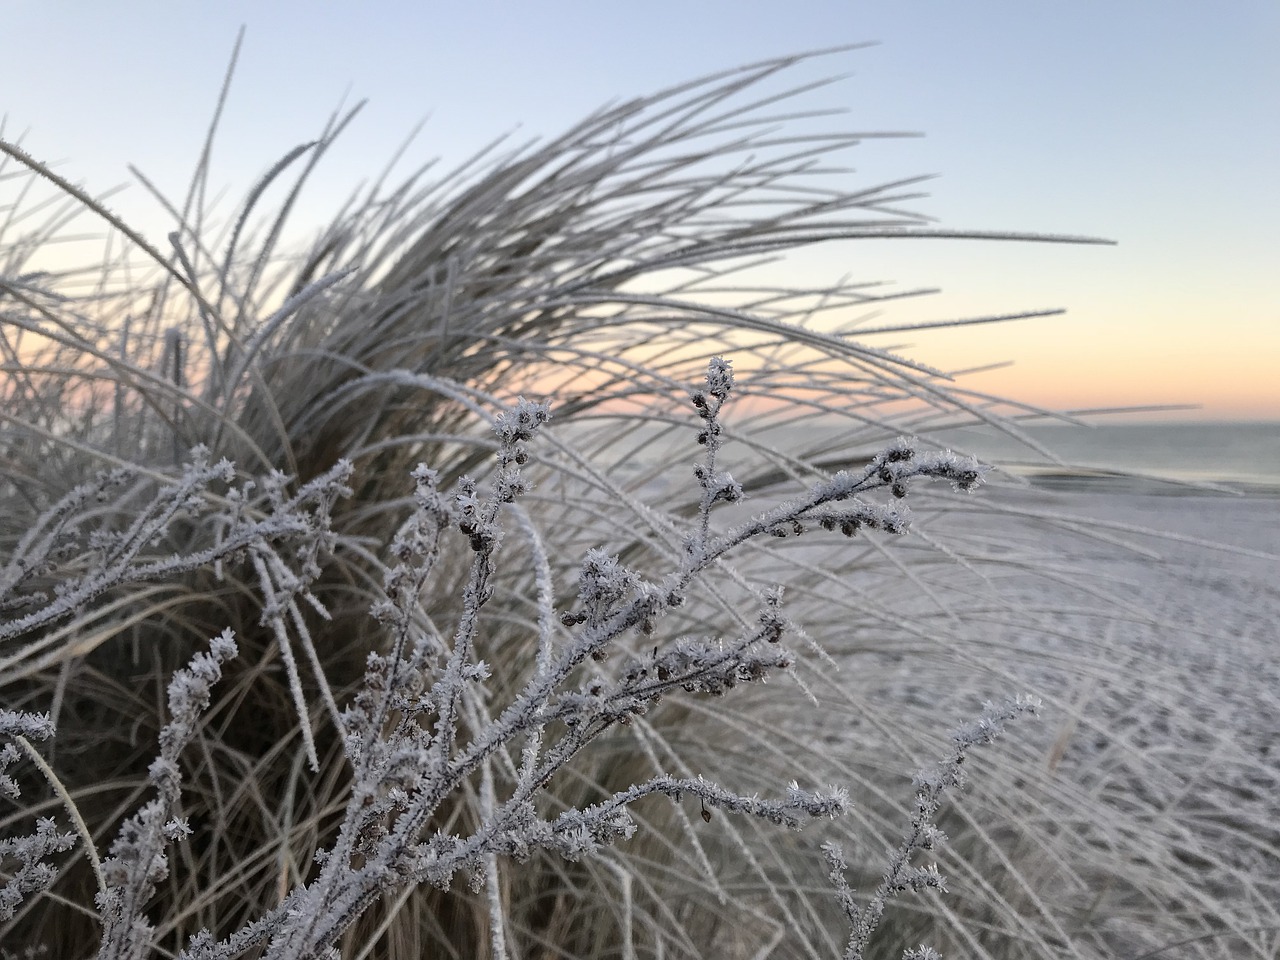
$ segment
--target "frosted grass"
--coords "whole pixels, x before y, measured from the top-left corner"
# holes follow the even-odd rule
[[[1046,718],[973,759],[968,791],[936,814],[946,895],[912,872],[920,894],[887,903],[866,955],[983,957],[1272,956],[1275,945],[1275,759],[1266,751],[1265,718],[1276,714],[1268,543],[1227,555],[1207,544],[1237,539],[1230,525],[1169,540],[1140,532],[1165,521],[1130,499],[1057,499],[994,473],[984,494],[914,490],[912,536],[888,542],[866,526],[898,527],[894,472],[910,461],[953,470],[937,431],[983,422],[1039,456],[1050,454],[1025,427],[1049,412],[980,396],[874,343],[900,331],[845,328],[842,316],[897,295],[856,281],[810,290],[761,289],[749,267],[814,245],[888,236],[1016,237],[936,228],[909,211],[917,181],[852,188],[834,174],[864,134],[805,132],[804,90],[786,87],[787,57],[604,109],[555,140],[514,149],[499,143],[456,170],[374,181],[300,254],[281,245],[313,166],[355,117],[337,114],[315,142],[288,153],[231,213],[204,206],[211,171],[203,160],[186,199],[167,201],[177,228],[165,247],[136,236],[95,197],[6,142],[0,186],[18,188],[0,223],[0,443],[4,602],[0,702],[10,717],[47,714],[59,732],[39,745],[53,778],[5,754],[23,804],[1,811],[0,837],[33,837],[21,900],[0,927],[5,951],[42,943],[56,956],[88,956],[103,943],[100,909],[113,910],[114,949],[251,954],[275,937],[282,956],[334,941],[344,956],[834,956],[845,952],[914,814],[910,774],[953,750],[943,730],[1009,691],[1034,689]],[[552,662],[565,633],[606,622],[612,594],[652,581],[733,531],[753,531],[646,634],[642,615],[561,704],[562,718],[630,705],[606,690],[698,664],[719,664],[653,710],[616,717],[546,785],[537,816],[572,826],[580,851],[624,825],[599,805],[638,787],[630,840],[566,861],[563,834],[513,868],[492,827],[549,742],[513,742],[436,808],[435,880],[452,842],[491,838],[459,852],[478,888],[404,884],[368,901],[345,871],[379,855],[376,823],[352,832],[352,753],[343,713],[370,693],[370,651],[394,669],[387,628],[444,651],[449,695],[434,704],[456,743],[473,742]],[[172,769],[148,770],[167,734],[171,680],[228,629],[237,643],[179,760],[184,786],[172,817],[144,807]],[[853,809],[825,826],[855,906],[808,839],[726,809],[752,794],[786,805],[790,780],[847,790]],[[902,434],[922,437],[911,458],[880,462],[884,500],[792,525],[783,504],[858,476]],[[759,684],[782,660],[715,659],[707,638],[751,640],[776,584],[784,585],[791,681]],[[745,414],[718,418],[717,460],[694,476],[707,426],[688,401],[713,356],[730,357]],[[111,235],[89,270],[45,273],[39,256],[72,232],[106,221]],[[124,853],[151,864],[126,900],[96,902],[113,842],[127,823]],[[385,576],[427,549],[433,586],[397,607]],[[480,508],[506,482],[501,562],[476,587],[475,557],[498,543]],[[549,402],[553,415],[514,461],[520,395]],[[327,869],[314,859],[337,843],[366,845]],[[37,826],[64,813],[66,794],[85,827]],[[836,422],[831,438],[811,445],[805,425]],[[398,793],[374,798],[393,828]],[[306,924],[281,925],[304,899]]]

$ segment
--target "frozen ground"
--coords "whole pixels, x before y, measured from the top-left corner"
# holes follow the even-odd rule
[[[875,538],[827,541],[817,533],[793,542],[813,575],[792,579],[787,595],[839,668],[818,667],[809,674],[822,706],[812,714],[800,703],[778,718],[778,728],[802,730],[825,758],[845,765],[832,779],[853,785],[852,842],[871,831],[888,844],[900,831],[911,771],[937,754],[937,742],[915,739],[975,713],[982,700],[1030,690],[1046,699],[1041,719],[1024,721],[975,762],[969,788],[944,827],[954,840],[939,856],[952,883],[936,910],[954,910],[969,930],[988,930],[983,942],[957,942],[944,955],[1168,960],[1280,956],[1280,570],[1280,497],[1214,495],[1131,481],[1078,481],[1068,491],[996,484],[938,514],[925,496],[916,505],[916,532],[876,553]],[[823,580],[835,556],[863,551],[845,580]],[[911,928],[902,945],[946,942],[947,930]],[[965,556],[985,559],[966,574],[929,539]]]
[[[1052,695],[1044,719],[1050,736],[1043,761],[1051,774],[1065,782],[1060,824],[1067,845],[1095,851],[1099,878],[1081,876],[1080,909],[1095,916],[1103,942],[1119,956],[1136,956],[1170,943],[1167,921],[1175,918],[1204,939],[1158,954],[1161,958],[1189,956],[1275,956],[1280,906],[1280,556],[1280,498],[1120,492],[1104,488],[1092,493],[997,492],[1000,500],[1018,509],[1041,509],[1100,520],[1099,533],[1127,542],[1127,548],[1082,537],[1059,526],[1037,525],[1025,548],[1058,565],[1063,575],[1056,586],[1034,577],[1008,580],[1001,591],[1020,598],[1039,631],[1015,618],[991,626],[987,642],[1008,645],[1010,668]],[[1168,878],[1168,885],[1129,891],[1104,875],[1129,869]],[[1114,599],[1132,612],[1118,619],[1108,612]],[[1133,528],[1165,531],[1173,537],[1152,537]],[[1208,540],[1234,549],[1210,549]]]
[[[821,734],[832,756],[857,756],[855,774],[866,773],[854,799],[870,814],[877,784],[891,805],[911,796],[902,776],[937,749],[902,736],[904,726],[924,732],[973,714],[982,699],[1030,690],[1046,699],[1040,720],[1023,722],[976,763],[969,789],[946,829],[955,839],[942,864],[953,880],[944,903],[966,917],[966,926],[1015,931],[966,950],[967,955],[1152,958],[1276,957],[1280,948],[1280,544],[1280,498],[1212,495],[1102,480],[1064,491],[994,485],[941,515],[918,503],[916,532],[891,546],[901,556],[918,551],[914,583],[891,565],[871,564],[853,580],[873,578],[872,585],[813,629],[842,664],[823,703],[847,692],[847,709],[826,712]],[[929,536],[966,556],[986,558],[966,577],[946,557],[927,559]],[[906,615],[883,623],[858,621],[859,612],[877,604]]]

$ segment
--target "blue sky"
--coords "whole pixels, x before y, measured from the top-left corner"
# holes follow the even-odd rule
[[[841,129],[920,131],[925,138],[866,142],[852,155],[857,185],[924,172],[940,174],[914,208],[951,227],[1096,235],[1119,241],[1109,248],[938,242],[843,244],[804,259],[816,279],[854,277],[944,288],[943,295],[894,308],[894,320],[927,319],[1063,306],[1067,317],[915,336],[906,353],[952,370],[1010,358],[1015,366],[984,375],[972,385],[1058,407],[1187,402],[1205,405],[1199,416],[1280,418],[1280,303],[1271,274],[1280,255],[1280,56],[1280,5],[1271,0],[1035,3],[993,2],[657,2],[621,4],[547,1],[535,3],[13,3],[6,5],[5,56],[0,61],[0,108],[6,115],[5,135],[95,193],[129,181],[132,162],[172,196],[180,196],[198,153],[238,27],[248,31],[214,158],[214,180],[236,198],[287,149],[314,136],[340,101],[370,100],[355,126],[328,158],[309,196],[317,225],[332,202],[377,173],[418,120],[427,120],[404,169],[437,155],[456,161],[498,134],[552,135],[607,100],[640,94],[743,62],[838,44],[878,40],[880,45],[805,64],[795,78],[850,74],[807,103],[847,109]],[[157,239],[170,225],[136,186],[112,198],[112,207]]]

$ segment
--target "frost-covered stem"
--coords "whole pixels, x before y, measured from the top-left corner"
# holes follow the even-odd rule
[[[106,885],[99,856],[90,831],[81,814],[79,809],[61,780],[32,744],[24,736],[14,735],[14,742],[21,747],[31,761],[39,770],[64,806],[81,841],[85,855],[93,870],[100,894],[105,893]]]
[[[59,833],[53,818],[43,817],[37,820],[34,833],[21,837],[0,837],[0,861],[9,865],[4,882],[0,884],[0,921],[9,921],[27,895],[41,893],[56,880],[58,873],[47,860],[55,854],[64,852],[74,847],[75,833]],[[18,741],[64,797],[65,792],[52,772],[30,745],[27,738],[41,740],[52,737],[54,730],[50,716],[0,709],[0,740]],[[19,759],[21,753],[12,741],[0,748],[0,797],[13,800],[20,796],[19,785],[7,772],[9,767]],[[73,803],[69,805],[74,817],[79,817]],[[89,836],[81,821],[82,838]],[[92,851],[91,838],[88,842]]]
[[[324,474],[302,487],[294,497],[280,502],[268,516],[254,520],[245,520],[226,533],[216,545],[185,554],[136,563],[137,554],[149,541],[130,536],[130,549],[123,553],[117,552],[113,563],[66,582],[57,599],[37,598],[43,605],[24,616],[0,624],[0,642],[24,634],[68,616],[113,588],[128,583],[146,582],[220,564],[225,559],[236,556],[255,545],[324,535],[328,507],[337,497],[350,492],[344,485],[352,470],[350,462],[341,461]],[[232,479],[231,464],[223,460],[202,475],[209,479]],[[146,511],[153,510],[168,497],[163,491]],[[186,506],[195,507],[193,491],[185,499]],[[200,455],[200,448],[194,448],[193,456]]]
[[[686,795],[696,796],[707,807],[758,817],[780,826],[799,827],[802,818],[833,817],[844,814],[850,805],[847,793],[836,787],[825,793],[802,790],[793,781],[782,800],[769,800],[738,795],[702,778],[676,778],[664,774],[621,791],[607,800],[581,810],[569,809],[551,821],[538,820],[530,803],[511,801],[503,804],[471,837],[464,839],[440,837],[419,846],[417,862],[409,866],[409,876],[416,881],[446,885],[452,875],[465,866],[480,867],[492,852],[517,852],[544,845],[573,861],[596,851],[597,846],[633,835],[636,826],[626,809],[639,799],[660,793],[678,802]],[[499,843],[510,849],[494,849]]]
[[[278,932],[289,918],[287,908],[290,901],[286,902],[243,927],[223,941],[215,941],[207,930],[202,930],[192,937],[186,949],[179,953],[178,960],[228,960],[260,945]]]
[[[168,872],[167,845],[191,833],[185,819],[174,816],[182,794],[179,755],[194,735],[201,715],[209,706],[212,685],[221,678],[221,665],[238,654],[230,629],[211,641],[209,653],[197,653],[187,667],[177,672],[169,685],[168,700],[172,718],[160,732],[160,753],[148,771],[158,795],[122,826],[110,850],[111,857],[103,865],[107,887],[96,899],[104,925],[98,960],[140,960],[150,952],[153,929],[143,913],[147,903]]]
[[[905,496],[908,481],[916,475],[948,479],[959,489],[970,490],[981,480],[982,470],[976,462],[947,453],[917,456],[908,441],[902,440],[878,456],[858,475],[842,472],[814,487],[806,497],[784,504],[710,542],[691,541],[684,564],[658,584],[642,591],[606,618],[585,624],[571,646],[562,653],[552,670],[532,680],[515,700],[450,765],[452,775],[460,779],[471,773],[482,760],[524,730],[548,719],[542,714],[553,692],[588,658],[604,650],[617,637],[679,603],[685,590],[708,565],[752,538],[797,527],[806,519],[851,535],[863,527],[899,533],[906,529],[906,515],[891,507],[860,501],[857,494],[888,485],[896,496]],[[713,361],[708,376],[710,399],[694,400],[696,409],[717,412],[733,383],[727,363]],[[710,503],[734,498],[732,478],[705,473],[704,491],[709,490]],[[443,797],[432,795],[429,801],[433,810]],[[827,505],[844,504],[843,509],[822,511]],[[716,416],[707,416],[703,421],[718,426]]]
[[[312,772],[318,771],[319,763],[314,738],[308,718],[309,713],[296,658],[293,651],[277,597],[281,591],[273,581],[268,565],[268,560],[260,550],[252,550],[251,559],[266,605],[261,616],[261,624],[270,626],[285,668],[294,709],[300,719],[299,728]],[[286,605],[292,606],[293,602],[289,600]]]
[[[425,644],[411,644],[410,639],[414,629],[411,612],[433,571],[439,556],[441,534],[451,520],[451,515],[437,489],[438,474],[421,463],[411,473],[415,483],[415,512],[393,539],[390,552],[400,561],[386,573],[384,587],[387,599],[374,605],[373,617],[391,628],[390,670],[383,688],[368,715],[362,718],[361,731],[347,730],[348,737],[355,733],[357,750],[347,749],[353,765],[354,780],[357,785],[374,783],[378,777],[375,768],[385,757],[381,736],[391,715],[393,695],[401,683],[422,667]],[[340,837],[355,837],[357,813],[350,802]]]
[[[452,762],[451,769],[459,778],[470,774],[480,762],[524,730],[544,725],[551,717],[546,708],[553,693],[590,657],[601,654],[616,639],[628,630],[646,625],[664,609],[679,604],[681,589],[693,580],[695,571],[670,575],[660,587],[641,590],[640,595],[606,617],[586,624],[572,643],[545,673],[534,676],[501,714],[473,739],[469,747]],[[530,783],[536,786],[545,782],[546,774],[530,776]],[[580,734],[570,734],[567,738],[572,747]]]
[[[777,611],[781,591],[766,592],[758,628],[725,646],[688,639],[678,641],[662,654],[655,653],[652,660],[636,666],[634,674],[610,691],[601,693],[593,710],[583,715],[572,699],[542,711],[540,718],[542,724],[561,718],[571,725],[569,731],[555,744],[529,779],[532,788],[543,785],[592,740],[616,723],[629,723],[632,717],[643,713],[664,694],[676,690],[718,694],[732,688],[739,681],[761,680],[770,670],[787,668],[794,662],[791,653],[776,646],[787,624]],[[519,798],[526,793],[523,782],[514,795]],[[763,646],[765,653],[750,652]]]
[[[902,499],[913,476],[943,477],[968,490],[982,478],[978,465],[947,453],[918,456],[909,441],[898,441],[857,474],[841,473],[814,486],[807,494],[713,538],[709,516],[717,503],[741,500],[741,486],[716,468],[720,444],[719,412],[733,385],[728,363],[718,359],[709,364],[706,390],[693,394],[709,453],[695,472],[703,491],[698,517],[680,563],[658,582],[647,582],[600,549],[589,552],[580,569],[576,607],[559,615],[571,637],[558,652],[551,644],[552,591],[545,557],[538,570],[539,641],[534,668],[520,691],[492,720],[476,711],[469,743],[457,745],[462,710],[473,684],[487,679],[487,666],[475,660],[476,642],[502,535],[500,515],[527,488],[518,468],[525,460],[523,444],[546,418],[545,408],[522,401],[494,423],[501,440],[492,488],[482,496],[475,481],[463,477],[447,507],[418,504],[420,517],[435,511],[439,528],[453,524],[469,539],[473,554],[451,645],[428,641],[448,656],[438,670],[425,662],[428,638],[418,640],[408,658],[409,613],[430,563],[410,576],[403,563],[390,576],[387,600],[375,606],[375,617],[392,627],[392,657],[371,656],[365,688],[348,714],[347,747],[357,774],[339,838],[323,857],[320,877],[291,895],[265,956],[278,960],[318,956],[383,893],[406,883],[428,882],[446,888],[457,871],[468,870],[477,891],[486,886],[494,917],[501,915],[497,855],[522,856],[539,845],[576,859],[635,830],[627,806],[650,794],[697,795],[704,806],[759,816],[780,824],[797,825],[800,814],[834,816],[847,806],[842,791],[813,795],[793,784],[784,802],[742,797],[707,781],[660,776],[622,791],[598,805],[544,821],[534,812],[537,793],[596,736],[617,722],[625,723],[676,685],[690,692],[718,693],[790,665],[792,656],[777,643],[788,625],[779,611],[780,589],[764,594],[759,625],[730,643],[683,638],[669,643],[613,681],[592,680],[577,694],[563,687],[588,659],[604,660],[610,646],[630,630],[651,634],[657,620],[682,603],[685,591],[716,561],[754,537],[799,534],[809,522],[851,536],[863,528],[903,533],[908,517],[896,508],[859,499],[863,493],[884,487]],[[480,769],[485,812],[471,837],[421,836],[432,815]],[[512,791],[498,803],[490,761],[519,737],[525,744]],[[401,673],[431,681],[426,695],[398,693]],[[430,544],[410,548],[399,536],[392,552],[435,557],[437,528]],[[566,723],[554,744],[542,753],[543,733],[555,719]],[[504,950],[507,930],[494,927],[495,950]],[[394,708],[401,718],[385,730]]]
[[[545,404],[534,403],[520,397],[513,409],[496,418],[494,428],[501,442],[498,454],[498,471],[488,495],[482,504],[477,504],[473,490],[464,489],[458,500],[462,515],[461,528],[470,538],[475,554],[463,595],[463,609],[455,632],[452,651],[444,673],[437,685],[443,694],[437,701],[438,716],[434,736],[435,752],[440,762],[447,762],[455,747],[459,706],[465,681],[464,671],[472,662],[481,609],[493,594],[489,582],[495,569],[494,558],[502,537],[499,516],[505,506],[529,489],[519,468],[528,460],[524,445],[551,416]]]
[[[389,598],[385,605],[379,604],[377,616],[392,625],[393,631],[391,688],[396,685],[401,677],[420,666],[421,649],[414,645],[414,659],[407,660],[413,628],[411,613],[434,569],[439,556],[441,535],[452,518],[437,489],[438,473],[420,463],[410,474],[415,481],[415,499],[416,509],[412,518],[393,539],[391,550],[400,563],[388,573],[385,586]],[[386,720],[390,707],[390,697],[379,698],[378,712],[371,720],[372,729],[381,729]]]
[[[800,527],[802,521],[813,520],[851,535],[863,527],[901,534],[907,527],[906,515],[892,507],[858,500],[857,494],[888,485],[904,492],[907,480],[918,475],[947,478],[963,489],[970,489],[982,476],[977,464],[946,453],[911,459],[915,454],[904,443],[877,457],[859,476],[842,472],[813,488],[807,496],[779,506],[713,540],[701,543],[691,539],[682,568],[646,589],[605,618],[586,623],[549,672],[534,679],[483,734],[453,764],[463,775],[535,719],[554,691],[588,658],[605,650],[618,636],[647,622],[681,602],[684,592],[707,567],[747,541],[766,534],[776,535]],[[822,508],[835,503],[843,504],[841,509],[823,512]]]
[[[620,925],[623,938],[621,960],[636,960],[636,956],[633,939],[634,911],[632,887],[633,887],[632,875],[625,867],[610,859],[605,862],[613,871],[618,878],[621,891],[621,902],[620,906],[622,919]]]
[[[444,670],[435,680],[430,696],[437,714],[429,751],[421,760],[420,779],[426,784],[400,800],[393,832],[379,845],[380,855],[357,871],[349,867],[360,830],[374,813],[388,808],[378,798],[380,777],[385,776],[383,765],[391,759],[381,728],[397,685],[388,682],[372,714],[380,723],[364,722],[358,775],[336,846],[327,856],[320,877],[298,894],[297,903],[289,909],[299,921],[274,938],[266,956],[277,958],[308,957],[329,945],[386,890],[402,881],[403,859],[438,805],[459,787],[465,774],[449,761],[456,741],[459,709],[466,684],[483,677],[483,665],[473,663],[481,609],[490,596],[495,553],[503,535],[498,521],[503,508],[528,489],[519,469],[527,460],[524,445],[549,418],[547,406],[520,398],[512,409],[496,417],[494,427],[500,441],[497,472],[488,495],[481,501],[470,478],[461,479],[451,514],[475,551],[463,595],[463,608]],[[388,602],[401,608],[399,614],[379,604],[380,617],[398,625],[397,649],[402,651],[408,630],[407,611],[411,598],[403,594]],[[434,500],[428,505],[420,499],[419,507],[444,517],[446,511]],[[430,568],[425,563],[418,573],[424,580]],[[420,493],[426,476],[419,467]],[[395,680],[397,667],[391,666],[390,680]],[[397,655],[392,663],[404,663]]]
[[[101,475],[86,483],[79,485],[38,516],[15,546],[11,558],[0,573],[0,601],[9,600],[9,593],[25,576],[45,562],[58,541],[81,510],[92,501],[106,499],[111,489],[123,484],[131,474],[125,470],[116,470]],[[7,609],[6,605],[0,603],[0,609]]]
[[[193,452],[193,460],[184,470],[182,478],[174,486],[162,489],[140,513],[127,530],[112,537],[112,542],[91,571],[69,584],[65,583],[58,597],[26,616],[0,625],[0,640],[19,635],[71,614],[79,607],[126,579],[132,579],[129,565],[147,544],[158,539],[165,531],[181,508],[195,506],[199,495],[212,480],[219,479],[229,482],[233,477],[231,465],[224,460],[212,467],[207,464],[207,449],[198,446]],[[74,494],[60,502],[68,511],[83,500]],[[165,573],[179,565],[173,559],[163,568]]]
[[[1002,731],[1005,722],[1026,713],[1035,713],[1041,705],[1036,697],[1019,696],[998,705],[987,702],[980,717],[952,731],[952,750],[933,767],[918,771],[913,781],[918,790],[908,830],[892,856],[883,877],[866,905],[858,909],[844,874],[846,867],[839,844],[827,844],[824,850],[838,899],[852,925],[851,933],[843,956],[844,960],[863,960],[866,947],[879,925],[888,902],[907,890],[919,891],[931,888],[946,891],[945,880],[934,863],[922,868],[911,865],[911,858],[917,850],[931,850],[945,842],[947,838],[934,822],[946,790],[963,786],[965,781],[964,762],[971,747],[992,743]],[[936,956],[930,948],[923,947],[908,953],[920,957]]]
[[[439,713],[434,732],[434,747],[439,760],[444,761],[452,754],[456,742],[458,713],[464,683],[463,670],[472,662],[481,609],[491,596],[489,581],[494,571],[494,554],[497,544],[497,537],[484,537],[472,560],[468,581],[463,591],[463,609],[454,633],[451,652],[444,672],[437,686],[443,697],[438,706]],[[496,509],[483,511],[485,528],[491,530],[496,526]]]
[[[719,474],[717,468],[719,452],[723,444],[722,428],[719,419],[719,414],[732,389],[734,382],[730,363],[721,357],[714,357],[709,363],[706,378],[706,390],[695,390],[689,397],[704,425],[698,436],[698,442],[706,447],[705,459],[695,469],[695,476],[702,490],[697,521],[697,531],[694,541],[694,553],[699,556],[705,551],[713,507],[719,501],[734,502],[742,498],[742,489],[729,474]]]
[[[552,670],[540,678],[534,678],[509,706],[449,764],[450,778],[459,780],[473,772],[482,761],[529,726],[542,721],[541,713],[553,692],[589,657],[592,650],[602,649],[628,629],[641,623],[640,611],[650,609],[651,603],[634,603],[597,628],[585,630],[576,645],[562,655]],[[427,800],[434,808],[444,797],[434,792]]]
[[[759,817],[777,825],[795,828],[801,825],[800,813],[812,817],[837,817],[849,809],[848,793],[838,787],[825,794],[802,790],[794,782],[788,786],[786,798],[780,801],[741,796],[702,778],[678,778],[662,775],[618,792],[607,800],[581,810],[572,809],[564,812],[552,824],[553,833],[564,833],[585,823],[605,821],[618,814],[637,800],[653,794],[663,794],[678,802],[686,794],[696,797],[708,806]]]
[[[484,858],[484,880],[489,917],[491,942],[491,954],[494,960],[510,960],[506,936],[500,876],[496,851],[490,850]],[[495,792],[491,764],[486,764],[482,772],[481,789],[481,810],[483,818],[490,819],[495,815]]]
[[[55,854],[64,852],[74,847],[75,833],[59,833],[53,818],[41,817],[36,822],[34,832],[26,836],[14,838],[0,838],[0,859],[10,863],[17,861],[18,865],[6,870],[7,875],[0,887],[0,921],[9,921],[26,896],[44,891],[58,878],[58,871],[46,861]]]
[[[233,477],[229,462],[224,460],[211,468],[207,463],[208,449],[199,446],[193,452],[192,462],[184,467],[182,478],[178,485],[168,490],[162,490],[148,507],[144,509],[120,538],[114,550],[105,556],[102,566],[106,568],[135,556],[147,543],[156,541],[168,528],[182,507],[194,505],[192,499],[204,490],[213,479],[221,479],[229,483]]]
[[[535,582],[537,590],[538,616],[538,636],[534,670],[535,678],[543,676],[551,669],[555,626],[555,589],[549,560],[544,544],[526,511],[518,504],[514,504],[512,512],[526,538],[533,556]],[[521,752],[521,761],[518,779],[521,785],[526,782],[537,765],[545,729],[545,720],[528,731]]]

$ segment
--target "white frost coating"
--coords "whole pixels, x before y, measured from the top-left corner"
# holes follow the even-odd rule
[[[535,549],[539,597],[535,662],[519,684],[503,676],[504,700],[494,703],[496,681],[476,650],[509,517],[530,487],[521,470],[549,409],[523,398],[493,419],[497,469],[484,485],[466,476],[442,493],[438,475],[423,464],[414,469],[413,511],[389,543],[383,595],[369,611],[388,637],[387,653],[369,653],[362,688],[340,712],[318,676],[353,772],[350,794],[335,841],[315,855],[319,873],[293,889],[278,908],[220,943],[201,932],[180,955],[187,960],[222,960],[254,948],[272,960],[329,956],[341,935],[370,905],[410,883],[448,888],[459,876],[486,895],[495,955],[509,954],[501,871],[543,849],[576,861],[635,835],[631,805],[650,795],[695,802],[707,823],[719,814],[753,817],[788,829],[846,813],[852,804],[844,787],[816,790],[791,781],[780,798],[743,794],[703,778],[662,772],[585,806],[548,815],[539,804],[543,789],[604,731],[634,722],[665,697],[724,696],[795,664],[786,640],[797,633],[783,612],[780,587],[759,589],[757,610],[736,633],[698,637],[663,631],[665,619],[697,588],[703,571],[754,539],[825,531],[904,533],[910,516],[899,503],[916,477],[948,480],[961,490],[981,482],[979,465],[949,453],[917,455],[912,441],[899,439],[859,472],[839,472],[794,499],[723,532],[713,532],[711,517],[719,505],[743,499],[742,486],[716,464],[725,440],[719,416],[733,389],[732,367],[719,357],[708,366],[705,387],[690,395],[705,453],[693,475],[703,494],[680,555],[654,580],[602,549],[589,549],[578,568],[573,598],[558,605],[549,563],[525,523],[517,523]],[[230,464],[211,465],[198,449],[179,480],[159,493],[124,533],[94,539],[98,566],[65,582],[60,594],[6,626],[15,635],[57,619],[112,585],[160,577],[195,566],[247,561],[257,573],[265,624],[276,636],[299,715],[308,716],[296,643],[319,672],[299,601],[328,616],[310,590],[333,543],[328,508],[343,493],[352,468],[345,462],[288,497],[289,478],[273,474],[232,488],[216,548],[158,563],[141,559],[142,547],[160,537],[177,514],[206,511],[208,484],[234,480]],[[183,775],[178,755],[194,734],[224,663],[238,652],[228,630],[174,676],[167,690],[170,712],[150,774],[159,794],[123,825],[103,865],[105,888],[98,898],[104,931],[100,958],[140,958],[148,953],[153,933],[144,907],[169,870],[168,847],[192,833],[178,809]],[[945,790],[961,785],[964,752],[993,739],[1007,720],[1032,707],[1021,700],[988,711],[953,734],[954,751],[916,779],[919,796],[910,831],[869,904],[860,908],[846,882],[839,847],[824,848],[836,895],[852,927],[846,958],[859,958],[889,899],[905,891],[946,888],[936,867],[909,864],[910,854],[946,840],[932,822]],[[471,548],[459,617],[448,639],[422,627],[419,605],[449,537]],[[9,910],[53,876],[46,860],[72,842],[49,822],[3,849],[29,864],[0,894],[0,910]],[[426,833],[442,806],[480,773],[483,798],[478,824],[456,835]],[[117,482],[103,479],[59,503],[41,522],[48,531],[72,529],[84,502]],[[0,712],[0,735],[50,735],[48,718]],[[636,632],[649,652],[617,655],[620,640]],[[17,758],[11,747],[0,753],[0,790],[16,789],[3,770]],[[55,533],[26,542],[31,557],[52,551]],[[26,569],[15,560],[4,574],[20,596]],[[249,520],[254,489],[271,509]],[[308,721],[302,730],[314,764]],[[907,957],[932,957],[924,947]]]

